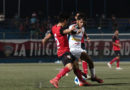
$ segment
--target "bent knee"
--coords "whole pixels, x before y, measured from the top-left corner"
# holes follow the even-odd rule
[[[68,65],[67,63],[65,67],[68,67],[70,71],[71,70],[73,69],[73,67],[72,63],[68,63]]]
[[[118,59],[120,59],[120,56],[115,57]]]

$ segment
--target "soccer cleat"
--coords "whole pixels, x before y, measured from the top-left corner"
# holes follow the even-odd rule
[[[91,86],[91,84],[87,82],[81,83],[83,82],[79,82],[79,86]]]
[[[87,78],[87,74],[86,74],[82,72],[82,75],[86,78]]]
[[[118,67],[116,67],[116,70],[122,70],[122,68]]]
[[[104,81],[103,80],[96,77],[96,76],[93,78],[91,78],[91,81],[95,81],[99,83],[103,83]]]
[[[108,67],[111,68],[111,64],[109,63],[107,63]]]
[[[58,80],[54,79],[53,79],[51,81],[50,79],[50,83],[55,87],[58,88]]]
[[[82,74],[86,79],[90,79],[92,77],[90,76],[89,75],[82,72]]]

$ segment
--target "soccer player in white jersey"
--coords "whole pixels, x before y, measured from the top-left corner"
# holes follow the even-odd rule
[[[70,51],[77,59],[78,61],[79,57],[82,61],[83,60],[88,63],[91,75],[91,80],[93,81],[97,81],[99,83],[103,83],[103,80],[96,77],[95,72],[94,65],[92,60],[90,56],[88,56],[87,52],[81,48],[81,42],[83,35],[84,37],[85,32],[85,28],[83,27],[84,23],[84,19],[85,19],[84,15],[79,15],[77,18],[75,27],[77,28],[70,34],[69,39],[69,45]],[[71,29],[73,25],[73,24],[69,26],[69,29]]]
[[[90,79],[90,76],[88,74],[88,66],[87,62],[83,61],[82,59],[82,62],[80,58],[79,57],[79,62],[82,63],[83,75],[86,77],[84,78]],[[83,34],[85,35],[82,37],[81,43],[81,47],[82,49],[86,49],[85,44],[84,37],[86,37],[88,43],[90,43],[90,40],[87,34]],[[80,15],[84,15],[84,13],[78,12],[76,13],[74,19],[75,17],[75,21],[70,22],[73,24],[76,24],[77,17]],[[67,73],[67,75],[68,75],[68,74]]]

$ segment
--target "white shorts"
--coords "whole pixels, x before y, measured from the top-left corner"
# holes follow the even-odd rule
[[[86,50],[84,50],[81,48],[70,48],[70,53],[71,51],[72,55],[76,57],[76,59],[79,59],[81,55],[82,52],[86,52]]]

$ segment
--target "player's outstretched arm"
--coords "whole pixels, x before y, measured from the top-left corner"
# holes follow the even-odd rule
[[[90,39],[86,32],[84,32],[84,36],[85,35],[88,42],[89,43],[92,41]]]
[[[74,24],[71,29],[69,28],[70,29],[65,29],[63,32],[63,34],[68,34],[75,30],[76,29]]]
[[[50,32],[48,35],[43,38],[45,39],[42,39],[42,44],[44,45],[49,39],[50,37],[51,39],[52,34]]]

